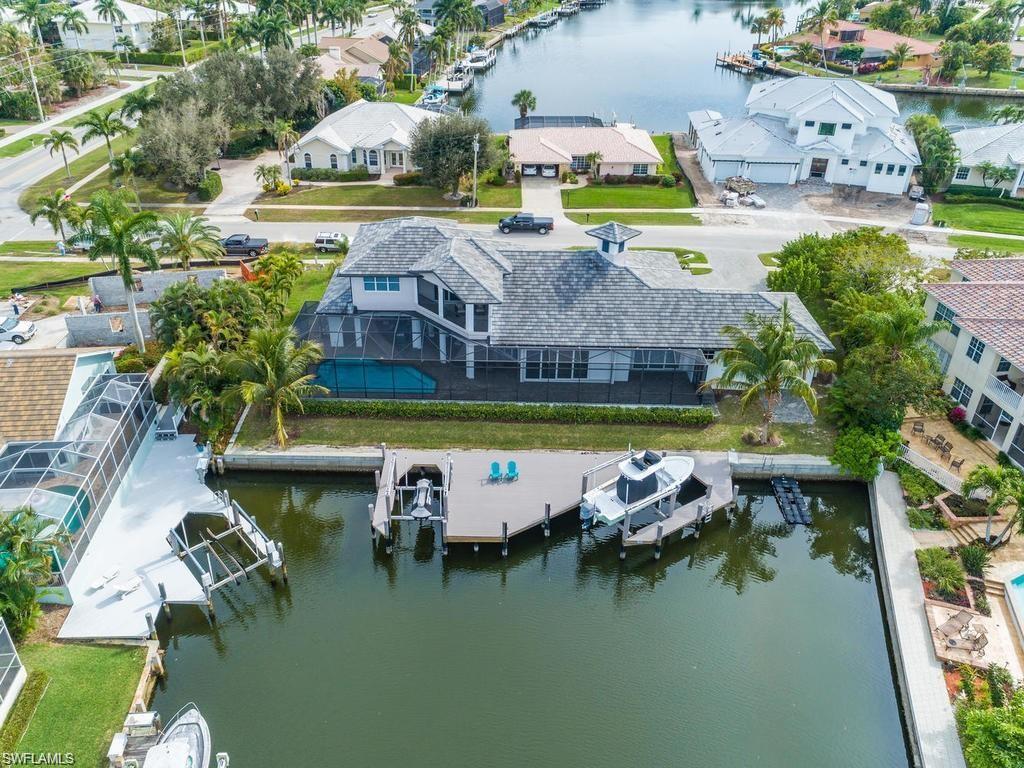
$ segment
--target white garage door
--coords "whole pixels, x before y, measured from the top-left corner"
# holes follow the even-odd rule
[[[753,182],[768,183],[789,183],[794,165],[790,163],[750,163],[747,175]]]
[[[738,175],[741,164],[739,161],[716,161],[714,165],[715,169],[715,181],[724,181],[727,177]]]

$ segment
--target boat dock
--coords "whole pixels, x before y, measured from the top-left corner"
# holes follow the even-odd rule
[[[784,73],[793,74],[775,62],[767,59],[756,59],[744,53],[716,53],[715,65],[745,74],[765,73],[775,75]]]
[[[798,483],[795,479],[784,476],[772,478],[770,482],[784,520],[791,525],[801,524],[806,525],[812,523],[807,503]]]

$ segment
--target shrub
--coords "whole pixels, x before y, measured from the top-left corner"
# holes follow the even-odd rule
[[[115,367],[118,373],[145,373],[147,369],[145,363],[141,357],[122,354],[115,362]]]
[[[964,204],[979,203],[999,205],[1010,208],[1024,210],[1024,200],[1017,198],[1000,198],[997,196],[988,196],[977,194],[954,194],[946,193],[944,200],[946,203],[959,204]]]
[[[288,183],[284,181],[277,181],[273,188],[276,195],[280,197],[286,196],[290,192],[292,187]]]
[[[223,151],[222,157],[230,159],[245,159],[253,157],[261,153],[265,150],[274,148],[275,144],[272,136],[262,131],[244,131],[231,138]]]
[[[959,552],[960,559],[964,567],[968,574],[982,579],[984,575],[984,570],[990,563],[990,555],[988,551],[984,546],[976,544],[973,544],[960,547]]]
[[[936,496],[942,493],[943,489],[939,484],[923,472],[901,460],[897,460],[892,463],[892,469],[898,474],[906,498],[909,504],[917,506],[933,501]]]
[[[487,184],[497,187],[502,187],[507,185],[507,180],[503,174],[499,173],[493,173],[487,180]]]
[[[412,171],[396,174],[393,178],[393,182],[395,186],[409,186],[422,184],[422,174],[418,171]]]
[[[197,188],[197,196],[200,201],[207,202],[214,200],[222,193],[223,189],[222,179],[219,174],[213,171],[208,171],[206,175]]]
[[[917,507],[909,507],[907,511],[907,517],[910,528],[919,530],[924,529],[932,529],[936,527],[936,516],[933,509],[921,509]]]
[[[965,407],[958,405],[950,410],[947,417],[950,422],[956,426],[965,422],[967,413]]]
[[[987,671],[986,675],[989,686],[992,707],[1002,707],[1006,702],[1006,692],[1013,689],[1014,685],[1014,680],[1006,665],[992,664]]]
[[[561,176],[561,182],[565,184],[578,184],[578,177],[576,173],[572,171],[564,171]]]
[[[30,671],[9,715],[0,733],[0,749],[4,754],[14,751],[28,727],[40,701],[48,686],[51,678],[46,672],[39,670]]]
[[[582,424],[656,424],[701,427],[714,422],[714,411],[705,407],[683,409],[663,407],[638,407],[492,403],[389,401],[342,400],[319,398],[304,401],[304,410],[307,415],[391,419],[408,419],[516,422],[520,423],[543,422]]]
[[[963,590],[966,584],[966,578],[960,563],[945,549],[941,547],[932,547],[916,551],[920,574],[922,578],[932,583],[940,594],[947,597],[955,597]]]
[[[296,180],[319,181],[345,182],[370,180],[372,178],[366,166],[358,165],[347,171],[338,170],[327,168],[296,168],[292,170],[292,178]]]
[[[146,52],[127,52],[128,63],[178,67],[182,66],[182,55],[180,49],[172,52],[162,53],[150,51]],[[205,50],[201,48],[185,48],[185,59],[187,63],[193,63],[205,57]],[[98,54],[108,59],[120,57],[123,61],[126,54],[122,52],[118,53],[103,51]]]
[[[831,462],[843,468],[853,476],[864,481],[871,481],[877,476],[879,461],[884,460],[892,460],[896,458],[901,439],[900,434],[894,431],[865,430],[859,427],[851,427],[840,433],[835,442]]]
[[[660,182],[661,186],[665,188],[671,188],[675,187],[676,183],[674,176],[670,175],[665,175],[661,177]]]
[[[655,175],[642,176],[632,175],[618,175],[606,174],[603,178],[603,182],[608,184],[619,185],[625,184],[634,185],[655,185],[661,183],[663,177]]]

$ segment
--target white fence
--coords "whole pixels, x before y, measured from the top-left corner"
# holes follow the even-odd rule
[[[8,630],[2,618],[0,618],[0,726],[4,723],[22,687],[27,676]]]
[[[960,494],[962,486],[962,480],[931,460],[913,450],[907,445],[903,445],[900,454],[900,458],[907,463],[923,472],[947,490]]]

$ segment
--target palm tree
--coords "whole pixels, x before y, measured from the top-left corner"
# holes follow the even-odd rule
[[[272,164],[259,164],[254,171],[254,177],[265,187],[273,187],[282,179],[282,174],[280,166]]]
[[[393,84],[397,84],[401,76],[404,69],[404,65],[403,60],[405,52],[401,44],[396,41],[392,41],[389,46],[389,56],[383,66],[383,73],[386,80]]]
[[[902,42],[895,45],[890,52],[889,60],[892,62],[897,70],[901,69],[907,60],[912,54],[913,51],[910,43]]]
[[[320,17],[321,21],[330,25],[332,37],[336,35],[337,26],[345,24],[344,5],[347,0],[325,0],[322,6]]]
[[[586,159],[587,167],[589,168],[591,180],[596,180],[599,176],[600,163],[603,161],[603,156],[601,152],[597,151],[593,151],[586,155]]]
[[[277,118],[271,127],[271,132],[275,140],[277,148],[284,161],[289,185],[292,185],[291,168],[291,164],[289,160],[289,148],[299,138],[299,134],[295,130],[292,121]]]
[[[65,192],[64,188],[59,188],[48,195],[44,195],[39,201],[39,205],[30,216],[30,221],[34,225],[39,218],[44,218],[51,226],[55,234],[59,233],[62,240],[67,240],[64,228],[64,221],[69,221],[73,219],[78,207]]]
[[[924,309],[918,306],[903,303],[887,311],[869,311],[862,314],[859,319],[865,326],[874,342],[890,352],[890,360],[897,361],[902,359],[906,351],[918,348],[938,332],[949,329],[948,323],[938,321],[926,323]]]
[[[302,398],[329,392],[326,388],[312,383],[316,376],[308,371],[323,358],[319,345],[308,341],[299,342],[291,327],[280,328],[259,328],[252,331],[248,340],[236,351],[226,356],[225,368],[238,383],[228,388],[225,394],[230,402],[241,402],[268,410],[274,422],[276,440],[279,447],[285,448],[288,437],[284,424],[284,416],[287,411],[303,412]]]
[[[67,177],[70,179],[71,175],[68,160],[66,155],[66,151],[71,148],[77,155],[80,150],[79,144],[73,133],[69,130],[63,130],[54,128],[47,135],[43,142],[44,147],[48,148],[51,157],[58,151],[61,153]]]
[[[117,0],[96,0],[95,7],[98,16],[109,24],[114,25],[125,20],[126,16],[119,4]]]
[[[131,188],[136,200],[138,211],[142,206],[136,183],[137,172],[143,161],[143,155],[140,149],[134,148],[128,148],[121,154],[115,157],[110,163],[110,177],[121,181],[122,186],[127,186]]]
[[[756,47],[760,47],[763,35],[770,32],[771,29],[765,17],[756,17],[752,23],[750,29],[751,34],[756,34],[757,38]]]
[[[53,6],[42,0],[19,0],[12,7],[14,19],[30,28],[35,28],[38,41],[41,46],[45,45],[41,33],[41,29],[51,18]]]
[[[804,25],[808,30],[819,34],[820,49],[822,66],[828,72],[825,44],[825,36],[838,20],[838,16],[835,5],[834,0],[818,0],[817,4],[809,12],[804,21]]]
[[[445,66],[449,46],[449,42],[444,35],[435,30],[435,31],[423,46],[430,55],[433,62],[441,67]]]
[[[291,22],[288,16],[284,11],[279,10],[272,13],[259,13],[254,17],[254,30],[261,46],[261,52],[276,45],[280,45],[286,48],[292,48],[294,43],[290,33]]]
[[[1018,105],[1007,105],[998,108],[992,112],[993,119],[999,122],[1008,123],[1015,123],[1024,122],[1024,106]]]
[[[982,172],[983,184],[988,187],[990,181],[992,190],[1000,186],[1000,199],[1005,194],[1006,188],[999,185],[1012,181],[1017,177],[1017,170],[1012,166],[997,166],[994,164],[985,162],[980,163],[975,167]]]
[[[777,42],[780,33],[785,27],[786,20],[784,10],[778,7],[774,7],[768,9],[763,17],[767,27],[771,33],[773,42]]]
[[[84,13],[80,8],[68,5],[64,5],[57,16],[60,21],[60,27],[63,32],[70,32],[74,34],[75,38],[76,47],[81,50],[81,43],[79,35],[88,33],[89,29]]]
[[[156,214],[146,211],[132,212],[127,205],[122,194],[103,190],[94,195],[85,213],[83,229],[71,239],[89,245],[87,255],[92,260],[109,258],[123,281],[137,349],[145,350],[145,339],[139,320],[134,297],[134,285],[133,262],[137,261],[154,270],[159,268],[159,261],[153,247],[154,237],[158,229]]]
[[[797,44],[797,58],[806,63],[812,64],[817,55],[817,51],[811,42],[804,41]]]
[[[205,20],[206,15],[209,10],[209,4],[208,0],[185,0],[183,6],[185,10],[191,11],[193,18],[198,24],[202,47],[203,45],[204,49],[206,45],[205,32]]]
[[[522,89],[515,94],[511,101],[512,106],[518,108],[520,113],[520,117],[525,119],[529,111],[537,109],[537,102],[535,96],[530,90]]]
[[[15,639],[20,639],[31,629],[39,613],[38,602],[39,588],[47,586],[53,576],[52,567],[54,555],[70,543],[70,535],[66,530],[54,525],[53,520],[39,516],[30,507],[19,507],[7,513],[0,513],[0,550],[5,553],[4,567],[0,571],[0,611]]]
[[[218,433],[225,419],[225,404],[221,394],[225,381],[221,350],[213,343],[203,343],[195,348],[188,348],[180,342],[168,352],[164,375],[167,379],[169,392],[173,399],[187,408],[192,416],[205,426],[204,433],[211,434]]]
[[[1018,469],[1011,467],[979,465],[970,471],[962,484],[961,493],[963,497],[967,498],[980,491],[987,494],[986,512],[988,517],[985,536],[986,544],[992,544],[991,533],[993,518],[1003,507],[1014,506],[1017,511],[1011,518],[1007,526],[995,541],[997,543],[1002,540],[1020,514],[1022,501],[1024,501],[1024,477]]]
[[[219,230],[208,222],[207,218],[196,216],[189,212],[176,212],[163,217],[159,222],[159,236],[158,251],[160,256],[176,260],[183,271],[189,271],[192,260],[211,260],[215,262],[224,254],[224,249],[218,236]]]
[[[123,98],[121,107],[119,111],[119,117],[126,122],[130,120],[137,120],[145,113],[154,108],[157,104],[157,98],[148,91],[145,87],[126,94]]]
[[[398,41],[407,49],[410,69],[409,91],[412,92],[415,88],[415,75],[414,52],[419,34],[420,18],[416,10],[409,6],[401,9],[395,18],[398,28]]]
[[[795,324],[791,316],[788,301],[784,301],[778,316],[765,317],[751,312],[747,316],[747,327],[725,326],[722,331],[730,340],[730,348],[720,351],[715,360],[723,365],[723,374],[702,384],[701,389],[739,386],[742,391],[739,402],[744,411],[755,400],[759,401],[762,411],[760,440],[762,444],[770,443],[775,410],[781,401],[784,390],[789,390],[803,400],[812,413],[817,413],[817,399],[814,390],[805,379],[816,370],[826,372],[836,369],[831,359],[820,357],[818,348],[812,340],[798,338]]]
[[[341,0],[341,23],[348,26],[350,36],[354,34],[355,30],[362,22],[363,15],[367,6],[366,0]]]
[[[113,161],[114,155],[111,142],[112,138],[125,133],[129,130],[123,120],[115,116],[116,109],[112,107],[104,111],[97,109],[87,112],[83,118],[76,123],[74,127],[82,127],[86,129],[82,137],[83,143],[97,137],[102,137],[106,144],[110,161]]]
[[[125,65],[129,63],[130,54],[138,51],[138,47],[130,36],[126,35],[119,35],[114,42],[111,48],[116,52],[123,53]]]

